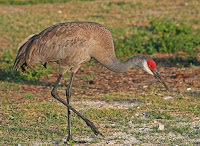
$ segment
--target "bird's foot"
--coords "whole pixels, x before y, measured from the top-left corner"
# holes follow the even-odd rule
[[[94,122],[92,122],[87,119],[85,122],[86,122],[86,123],[91,129],[94,133],[96,135],[100,135],[104,137],[104,136],[93,123]]]
[[[72,135],[68,135],[67,140],[66,138],[67,142],[72,140]]]

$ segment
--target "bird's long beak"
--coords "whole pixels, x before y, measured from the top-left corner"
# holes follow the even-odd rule
[[[164,81],[159,74],[156,69],[153,71],[152,71],[154,75],[158,80],[159,81],[163,84],[168,91],[170,91],[168,87]]]

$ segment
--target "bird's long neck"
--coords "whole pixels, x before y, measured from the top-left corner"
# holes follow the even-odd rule
[[[103,62],[105,63],[100,62],[100,63],[110,70],[114,72],[116,72],[120,73],[125,72],[132,68],[133,67],[138,65],[138,63],[140,63],[142,59],[142,56],[135,56],[130,58],[126,61],[125,62],[121,62],[115,58],[116,59],[112,59],[111,63],[112,62],[111,64],[109,60],[109,62]]]

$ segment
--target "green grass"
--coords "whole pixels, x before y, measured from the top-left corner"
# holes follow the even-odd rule
[[[143,53],[152,54],[163,52],[168,53],[170,56],[172,53],[176,53],[181,51],[184,52],[182,55],[186,56],[189,63],[196,63],[198,62],[197,57],[197,53],[199,53],[200,43],[200,30],[196,30],[190,26],[187,26],[180,22],[177,22],[173,20],[171,20],[167,18],[160,19],[156,18],[149,21],[149,27],[143,27],[138,29],[135,35],[123,38],[116,41],[116,52],[118,56],[130,56],[133,54]]]
[[[12,74],[12,65],[16,56],[18,44],[25,38],[31,34],[38,33],[48,27],[57,23],[71,21],[93,21],[105,25],[111,32],[115,43],[116,53],[117,57],[122,60],[134,55],[140,54],[157,55],[164,52],[168,54],[168,58],[166,63],[176,64],[177,68],[187,68],[182,62],[192,63],[194,65],[198,65],[198,60],[200,36],[199,27],[200,23],[199,14],[200,3],[195,0],[188,1],[186,5],[184,0],[167,2],[166,0],[159,1],[155,0],[150,1],[140,0],[133,1],[131,0],[111,0],[107,1],[77,0],[76,1],[64,0],[39,1],[39,0],[4,0],[0,2],[0,63],[0,123],[1,145],[14,145],[18,144],[27,145],[31,145],[40,142],[46,145],[51,144],[64,145],[62,138],[66,137],[68,131],[67,126],[67,112],[66,108],[52,98],[50,94],[52,84],[47,86],[42,84],[46,78],[51,79],[49,75],[58,70],[58,66],[49,64],[47,70],[39,64],[36,69],[28,70],[27,75],[23,75],[21,71]],[[141,92],[123,93],[124,92],[90,96],[75,96],[71,101],[88,101],[92,100],[105,101],[110,104],[114,101],[116,102],[135,101],[142,104],[135,107],[127,109],[117,109],[110,107],[102,109],[86,108],[82,109],[83,105],[78,104],[72,105],[93,122],[107,136],[112,136],[116,132],[124,132],[136,137],[140,144],[148,143],[158,145],[156,144],[183,145],[186,143],[191,144],[199,144],[200,134],[198,122],[200,110],[200,95],[197,89],[186,92],[181,91],[187,87],[180,87],[180,92],[163,92],[156,90],[154,86],[151,86]],[[72,113],[72,132],[74,137],[89,137],[94,135],[82,120]],[[89,74],[80,74],[79,79],[93,80],[96,75],[100,76],[101,73],[91,71]],[[174,139],[167,136],[170,132],[176,136],[185,135],[184,139]],[[123,144],[125,138],[115,136],[112,139],[119,143]],[[97,144],[107,139],[98,137],[91,142]],[[158,130],[158,123],[163,123],[166,129],[162,131]],[[65,87],[58,87],[61,91],[61,97],[65,96]],[[95,60],[85,65],[92,70]],[[173,96],[173,99],[165,100],[161,99],[162,96]],[[81,85],[72,90],[86,90]],[[190,71],[199,68],[194,66],[188,69]],[[148,131],[140,131],[146,127],[150,130]],[[67,78],[71,75],[68,73],[63,77]],[[196,127],[191,126],[196,122]],[[80,70],[85,70],[82,66]],[[88,85],[87,81],[84,85]],[[165,138],[158,138],[162,136]]]
[[[49,4],[56,3],[63,3],[73,1],[71,0],[1,0],[0,3],[0,5],[29,5],[40,4],[51,3]],[[77,1],[92,1],[90,0],[74,0]]]
[[[31,93],[27,93],[25,97],[27,99],[31,99],[35,96]]]
[[[173,16],[164,18],[148,17],[144,15],[142,18],[148,20],[147,24],[140,26],[128,25],[129,21],[135,21],[133,20],[139,16],[133,14],[129,11],[142,9],[146,9],[152,5],[148,5],[144,2],[133,2],[129,1],[125,2],[121,1],[116,1],[104,2],[101,4],[90,1],[85,2],[80,1],[76,2],[66,3],[70,6],[68,12],[61,8],[52,9],[47,7],[42,13],[38,10],[33,13],[34,10],[30,9],[30,10],[27,9],[23,11],[17,6],[15,8],[17,12],[11,13],[2,13],[0,16],[1,21],[0,24],[2,26],[0,30],[2,38],[10,45],[0,47],[2,51],[0,58],[2,60],[0,80],[4,80],[8,77],[16,78],[12,74],[11,68],[16,56],[17,45],[26,37],[31,34],[37,33],[54,24],[65,21],[72,21],[73,18],[79,18],[76,20],[93,21],[98,22],[103,24],[108,23],[110,19],[109,14],[114,12],[122,15],[120,17],[113,15],[112,19],[117,22],[113,24],[105,24],[110,29],[115,41],[116,55],[121,58],[126,58],[141,53],[154,54],[158,52],[165,52],[169,54],[180,52],[183,52],[181,57],[185,56],[188,63],[198,64],[197,55],[199,52],[200,30],[193,28],[195,21],[190,21],[190,25],[185,19],[179,20],[174,20]],[[29,71],[25,78],[21,73],[17,75],[20,80],[37,80],[41,76],[52,73],[51,66],[48,70],[42,69]],[[2,1],[2,3],[14,4],[21,3],[35,3],[40,2],[36,0],[24,1],[16,1]],[[78,5],[84,9],[82,9],[84,16],[79,16],[78,8],[73,5]],[[171,60],[177,62],[177,65],[181,67],[181,63],[182,61],[175,58],[170,59]],[[130,14],[132,19],[130,20],[122,16]],[[42,4],[47,2],[52,3],[56,1],[48,1],[40,1]],[[190,3],[194,6],[193,10],[195,10],[196,6],[193,2]],[[164,3],[158,3],[157,6],[162,6]],[[40,6],[34,6],[37,10]],[[121,25],[118,25],[122,22],[126,22]],[[183,17],[184,13],[179,13]],[[124,7],[126,10],[121,11]],[[57,13],[62,10],[61,14]],[[90,9],[91,13],[87,13]],[[87,7],[84,6],[88,3]],[[188,11],[191,9],[185,9]],[[94,8],[90,7],[93,5]]]
[[[184,98],[180,99],[176,93],[174,93],[174,99],[170,100],[160,100],[159,96],[157,97],[151,94],[146,96],[145,101],[143,96],[139,95],[137,100],[145,104],[140,106],[140,108],[135,107],[131,109],[115,109],[111,108],[101,109],[97,109],[79,110],[82,114],[95,123],[100,129],[105,135],[112,132],[117,131],[124,131],[131,132],[130,130],[136,129],[140,127],[144,124],[148,125],[152,125],[153,121],[157,120],[165,124],[166,130],[162,131],[158,131],[157,127],[153,126],[149,132],[143,133],[132,133],[139,138],[141,138],[146,134],[154,135],[157,133],[171,133],[186,135],[190,136],[194,139],[200,138],[200,133],[198,129],[192,127],[188,124],[192,122],[191,117],[199,117],[200,110],[199,105],[200,105],[199,100],[197,100],[199,96],[189,96],[186,94],[181,95],[186,98],[190,97],[190,100],[186,103]],[[35,99],[34,102],[29,103],[29,102],[21,104],[8,104],[3,101],[2,109],[3,115],[0,130],[4,133],[2,139],[4,144],[26,144],[30,142],[38,141],[47,142],[54,142],[51,140],[61,138],[67,136],[67,112],[66,108],[57,102],[39,102]],[[87,127],[85,123],[72,112],[72,131],[74,136],[82,135],[87,136],[94,135],[91,130]],[[131,98],[132,94],[121,94],[121,99],[117,99],[117,101],[123,101],[125,97]],[[108,94],[106,98],[113,98],[119,95],[113,94]],[[148,106],[146,101],[151,99],[154,98],[154,101]],[[184,123],[184,121],[188,123],[186,126],[176,126],[180,123]],[[136,127],[129,127],[130,120]],[[190,106],[194,108],[194,110],[187,110]],[[27,94],[29,98],[27,99],[32,99],[32,95]],[[133,116],[137,113],[139,113],[139,116]],[[78,105],[73,106],[77,109]],[[180,117],[175,113],[179,113]],[[135,100],[135,98],[132,97],[132,100]],[[101,98],[102,96],[97,97]],[[83,99],[86,97],[82,97]],[[192,101],[196,101],[195,103]],[[190,119],[189,121],[186,119]]]
[[[116,55],[121,58],[124,57],[126,58],[140,53],[154,54],[157,53],[164,52],[169,54],[169,61],[172,63],[176,62],[177,66],[182,67],[181,64],[183,61],[182,55],[186,57],[186,62],[194,64],[198,64],[197,54],[199,53],[200,35],[200,30],[194,30],[194,28],[187,26],[177,22],[171,21],[165,18],[166,19],[151,19],[149,27],[144,27],[137,30],[137,34],[120,39],[116,40]],[[41,68],[34,69],[28,72],[26,76],[23,76],[21,72],[17,74],[17,76],[13,75],[11,70],[12,66],[11,64],[14,60],[12,59],[15,57],[13,51],[9,51],[4,52],[3,56],[0,57],[2,61],[3,60],[0,79],[4,79],[8,77],[11,77],[15,79],[30,80],[38,80],[42,76],[47,75],[52,73],[53,69],[49,64],[48,69],[44,69],[41,64],[37,66]],[[170,55],[179,52],[183,52],[180,57],[178,55],[174,58],[170,56]],[[118,30],[121,35],[121,29],[122,28],[118,28]],[[16,32],[16,30],[7,30],[12,31]],[[21,28],[18,30],[22,32]],[[114,32],[117,33],[119,32]]]

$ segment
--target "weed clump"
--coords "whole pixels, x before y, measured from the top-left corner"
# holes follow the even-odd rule
[[[122,56],[128,56],[132,54],[143,53],[152,54],[161,52],[165,52],[169,54],[176,53],[181,51],[186,56],[188,61],[197,61],[196,55],[200,50],[200,32],[199,30],[195,30],[193,27],[184,25],[183,23],[180,23],[173,20],[169,20],[165,18],[163,19],[154,19],[150,21],[150,26],[138,30],[137,34],[133,35],[130,38],[126,37],[122,39],[117,40],[116,45],[116,52],[119,57]]]

